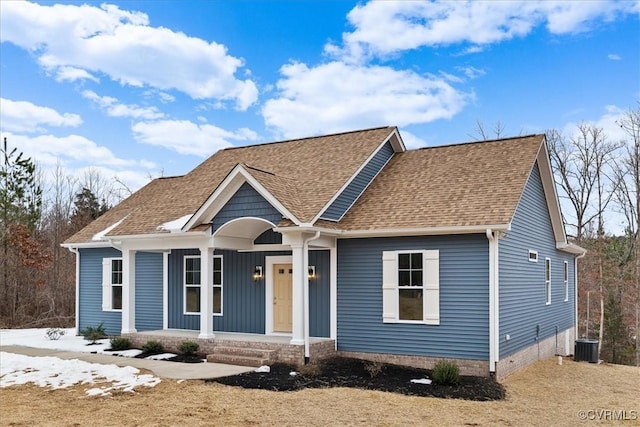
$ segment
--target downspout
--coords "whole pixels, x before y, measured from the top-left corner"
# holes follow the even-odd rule
[[[574,335],[574,339],[578,339],[579,335],[578,324],[579,326],[578,305],[578,259],[584,258],[587,252],[583,252],[583,253],[574,258],[574,306],[575,314]]]
[[[316,231],[314,235],[303,242],[304,270],[303,304],[304,304],[304,352],[305,364],[309,363],[310,353],[309,326],[309,284],[308,271],[309,265],[308,246],[310,242],[319,238],[320,236],[320,231]]]
[[[80,289],[80,252],[78,248],[68,247],[69,251],[75,254],[75,267],[76,271],[75,278],[75,334],[80,335],[79,323]]]
[[[498,239],[497,232],[495,233],[490,229],[486,229],[486,236],[489,242],[489,367],[490,375],[494,376],[496,372],[496,363],[499,358],[499,341],[498,337],[499,331],[499,290],[498,267]]]

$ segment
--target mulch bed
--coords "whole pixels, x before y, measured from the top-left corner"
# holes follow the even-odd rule
[[[163,359],[160,361],[165,361],[187,363],[203,363],[205,360],[205,356],[201,355],[177,355],[167,359]],[[166,352],[164,351],[160,352],[144,352],[132,357],[137,358],[144,359],[150,356],[161,354]],[[109,352],[116,351],[111,349],[106,349],[105,352]],[[96,351],[91,353],[96,354]]]
[[[437,384],[428,385],[411,383],[411,379],[432,378],[431,371],[389,364],[383,364],[348,358],[337,357],[324,360],[315,365],[307,365],[299,368],[285,364],[272,364],[269,373],[252,372],[220,378],[212,379],[205,381],[246,388],[279,391],[293,391],[310,388],[348,387],[399,393],[408,395],[463,399],[479,401],[502,400],[505,396],[505,391],[502,385],[487,377],[461,376],[458,384],[445,386]],[[293,371],[298,373],[294,376],[289,374]]]

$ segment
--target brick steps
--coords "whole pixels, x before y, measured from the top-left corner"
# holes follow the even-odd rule
[[[247,347],[221,346],[216,346],[213,354],[207,354],[207,362],[220,363],[257,367],[270,364],[275,358],[276,354],[276,350],[263,349]]]

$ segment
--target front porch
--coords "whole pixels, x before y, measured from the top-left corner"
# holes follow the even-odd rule
[[[199,338],[199,331],[193,330],[157,330],[122,334],[132,341],[133,346],[140,347],[149,341],[156,341],[161,342],[167,351],[177,352],[178,346],[185,341],[193,341],[199,344],[199,352],[205,354],[209,362],[225,363],[238,365],[255,366],[279,362],[301,365],[305,363],[305,346],[291,344],[291,337],[283,335],[267,335],[243,333],[215,332],[215,338]],[[335,340],[330,338],[320,338],[310,337],[309,342],[310,357],[315,361],[335,354]]]

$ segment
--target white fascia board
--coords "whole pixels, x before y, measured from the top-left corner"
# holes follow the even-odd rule
[[[102,248],[111,247],[110,242],[105,240],[103,241],[88,242],[80,243],[64,243],[60,244],[61,247],[69,249],[73,249],[94,248]]]
[[[496,224],[492,225],[465,226],[443,227],[413,228],[396,228],[368,230],[357,230],[343,231],[339,238],[355,238],[378,237],[412,236],[419,235],[437,235],[460,234],[485,234],[488,228],[497,231],[506,231],[510,230],[510,224]]]
[[[285,217],[299,225],[300,221],[287,209],[246,170],[243,165],[238,163],[203,204],[194,214],[190,220],[186,223],[182,229],[184,231],[188,230],[195,225],[204,222],[209,222],[218,213],[237,191],[243,183],[247,182],[263,197]]]
[[[579,246],[572,243],[557,243],[556,245],[556,249],[569,253],[576,255],[585,255],[587,252],[587,250]]]
[[[538,167],[540,171],[541,179],[551,221],[555,239],[558,245],[567,242],[559,201],[556,190],[549,155],[547,148],[546,138],[538,153],[537,160]]]
[[[404,145],[401,141],[397,129],[394,129],[380,144],[373,152],[360,166],[345,183],[332,197],[312,220],[311,223],[317,221],[332,204],[342,193],[383,147],[390,140],[395,153],[405,151]],[[380,169],[382,170],[385,167],[388,162]],[[347,213],[351,206],[344,212]],[[372,180],[376,178],[377,174],[375,175]],[[361,193],[356,200],[360,197]]]
[[[111,245],[118,244],[122,244],[133,250],[163,251],[164,250],[179,249],[196,248],[210,243],[212,238],[210,234],[206,232],[190,232],[188,233],[172,233],[120,236],[116,236],[111,240]]]

